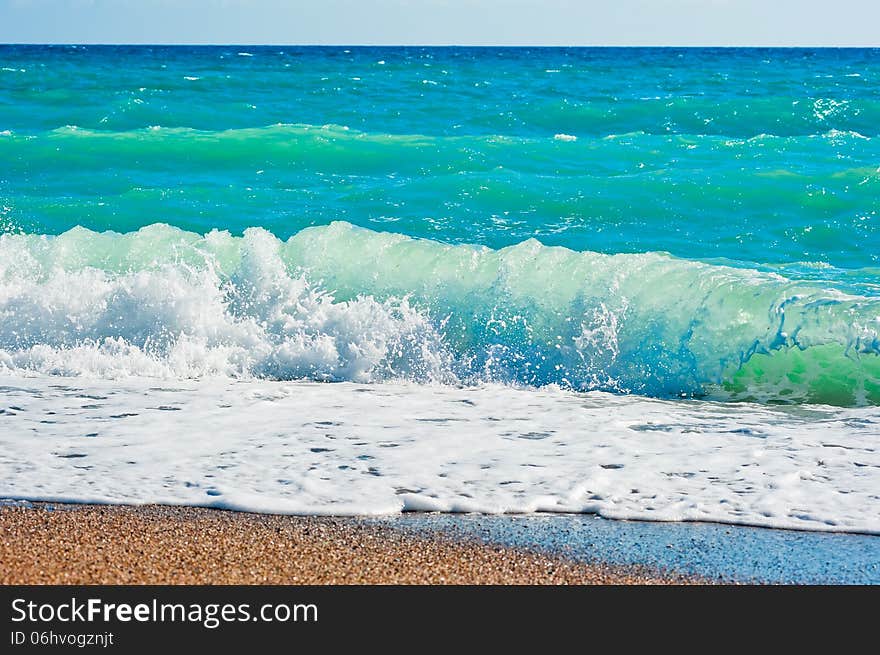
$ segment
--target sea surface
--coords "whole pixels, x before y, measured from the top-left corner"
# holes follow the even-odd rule
[[[156,502],[310,514],[385,514],[405,511],[594,513],[611,518],[708,521],[824,531],[880,532],[880,49],[733,49],[0,46],[0,497],[118,503]]]

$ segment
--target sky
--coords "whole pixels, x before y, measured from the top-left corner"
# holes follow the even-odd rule
[[[673,45],[880,46],[880,0],[636,0],[0,0],[0,43],[126,43],[313,44],[564,45]]]

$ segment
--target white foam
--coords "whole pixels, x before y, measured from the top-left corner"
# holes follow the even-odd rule
[[[20,251],[16,257],[0,261],[0,369],[34,371],[63,375],[87,374],[113,378],[141,375],[175,378],[219,375],[366,381],[393,377],[430,381],[448,378],[445,351],[441,337],[425,312],[413,308],[405,297],[381,301],[365,296],[341,303],[301,275],[291,275],[277,254],[279,243],[267,233],[251,233],[254,249],[245,253],[234,287],[219,277],[215,263],[201,268],[173,264],[120,274],[90,267],[67,271],[55,267],[46,278],[35,258]]]
[[[387,384],[127,380],[123,383],[97,380],[4,376],[0,386],[0,497],[114,503],[160,503],[221,507],[259,512],[375,515],[402,511],[557,512],[594,512],[610,518],[672,521],[695,520],[814,530],[880,532],[880,409],[787,408],[691,401],[664,401],[594,392],[580,395],[551,388],[531,390],[490,385],[470,388]]]
[[[577,136],[561,133],[554,135],[554,139],[559,141],[563,141],[572,142],[577,140]]]

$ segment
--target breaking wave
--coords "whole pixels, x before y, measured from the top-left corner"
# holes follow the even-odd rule
[[[480,246],[446,244],[389,233],[379,233],[339,222],[303,230],[284,242],[262,228],[250,228],[240,237],[216,230],[203,236],[158,223],[127,234],[74,229],[60,235],[8,234],[0,235],[0,371],[93,376],[228,377],[370,382],[387,380],[451,384],[501,383],[526,386],[557,385],[575,390],[601,390],[661,397],[702,396],[719,399],[850,405],[880,404],[880,299],[851,293],[814,281],[796,281],[777,274],[690,261],[659,253],[605,255],[545,246],[533,239],[498,251]]]

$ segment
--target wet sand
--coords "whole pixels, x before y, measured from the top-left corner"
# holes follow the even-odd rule
[[[698,580],[635,567],[579,563],[565,558],[436,534],[421,534],[373,521],[351,518],[260,515],[199,508],[147,506],[99,506],[29,503],[0,506],[0,584],[647,584],[682,584]]]

